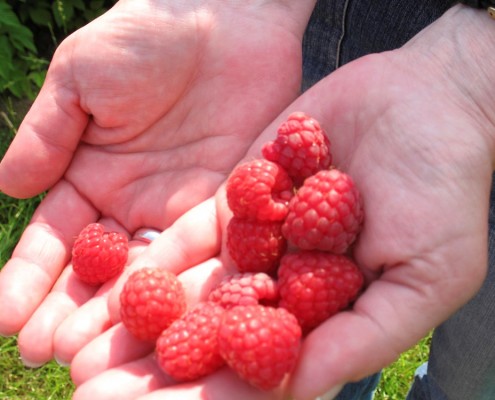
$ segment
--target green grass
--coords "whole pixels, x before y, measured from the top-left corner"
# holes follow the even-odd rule
[[[424,338],[415,346],[402,354],[398,360],[387,368],[383,370],[381,380],[374,396],[374,400],[404,400],[413,381],[416,368],[428,359],[429,352],[429,348],[431,341],[431,333]]]
[[[0,338],[0,399],[19,400],[43,399],[50,400],[63,400],[70,399],[74,389],[68,369],[51,362],[41,368],[31,369],[24,367],[20,360],[15,337],[7,338]],[[417,346],[402,354],[398,360],[383,371],[382,378],[373,400],[404,400],[413,378],[415,369],[428,358],[430,336],[426,336]],[[0,270],[10,257],[13,249],[36,207],[39,203],[41,196],[26,200],[17,200],[0,193]],[[22,115],[17,114],[10,103],[2,103],[0,110],[0,155],[3,155],[14,136]]]
[[[20,362],[16,344],[16,338],[0,338],[0,369],[2,372],[2,378],[0,381],[0,398],[12,400],[36,400],[44,399],[49,400],[55,400],[70,399],[73,392],[73,385],[70,380],[69,369],[61,367],[53,361],[37,369],[28,369]]]

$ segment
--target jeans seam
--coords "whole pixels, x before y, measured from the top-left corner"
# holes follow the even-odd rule
[[[346,23],[348,7],[350,2],[350,0],[345,0],[342,16],[341,25],[342,27],[341,34],[338,40],[336,52],[335,64],[335,68],[336,70],[339,66],[340,68],[341,50],[343,41],[345,36],[346,28]]]

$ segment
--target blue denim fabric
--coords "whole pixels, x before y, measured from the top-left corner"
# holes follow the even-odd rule
[[[363,55],[394,49],[400,47],[421,30],[439,17],[457,1],[450,0],[318,0],[305,33],[303,41],[303,90],[308,88],[338,67]]]
[[[398,48],[418,32],[439,17],[456,2],[447,0],[318,0],[303,39],[303,91],[342,65],[364,55]],[[476,297],[448,320],[435,330],[432,341],[427,373],[416,377],[407,400],[495,400],[495,192],[493,184],[490,213],[489,273],[484,285]],[[346,385],[336,400],[369,400],[379,380],[378,373],[357,383]]]
[[[379,382],[381,374],[378,373],[363,379],[361,381],[354,383],[350,383],[344,386],[342,390],[334,400],[372,400],[374,391],[376,388]]]

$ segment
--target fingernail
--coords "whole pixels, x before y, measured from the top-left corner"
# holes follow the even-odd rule
[[[339,385],[326,392],[326,393],[316,398],[318,399],[315,400],[332,400],[339,394],[343,387],[343,385]]]
[[[24,366],[28,368],[37,368],[41,367],[44,363],[45,362],[37,362],[25,359],[25,358],[21,356],[20,358]]]
[[[68,367],[70,366],[70,362],[64,361],[60,359],[56,356],[54,356],[54,358],[58,365],[62,366],[63,367]]]

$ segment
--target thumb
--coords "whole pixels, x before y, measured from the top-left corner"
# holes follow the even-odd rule
[[[355,303],[352,310],[340,313],[330,318],[308,335],[303,344],[301,356],[290,385],[290,391],[297,400],[310,399],[349,382],[355,382],[380,370],[396,360],[402,352],[413,346],[433,328],[437,326],[469,299],[476,292],[484,270],[483,253],[480,249],[478,258],[471,257],[471,264],[461,257],[460,264],[473,266],[467,274],[474,278],[456,278],[456,273],[450,273],[453,262],[440,263],[443,265],[432,265],[419,260],[392,268],[371,284]]]
[[[70,162],[88,121],[88,116],[80,107],[78,94],[74,89],[72,82],[68,78],[68,69],[62,59],[56,67],[52,67],[38,96],[22,123],[15,137],[0,164],[0,190],[10,196],[21,198],[31,197],[49,188],[61,178]]]

